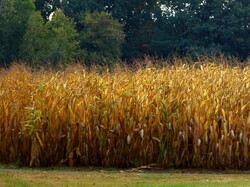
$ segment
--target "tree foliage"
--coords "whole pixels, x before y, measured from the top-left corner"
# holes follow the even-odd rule
[[[74,60],[77,56],[78,45],[79,43],[77,39],[78,35],[77,31],[75,29],[75,23],[64,15],[62,11],[56,11],[53,16],[52,20],[45,23],[42,17],[39,12],[34,12],[30,17],[28,24],[28,28],[26,33],[24,37],[19,56],[23,59],[29,62],[33,62],[36,66],[45,64],[49,62],[54,64],[58,62],[69,63]]]
[[[121,56],[121,45],[124,39],[123,26],[122,24],[112,18],[111,15],[104,12],[95,12],[91,13],[87,13],[85,14],[81,23],[84,26],[82,31],[80,33],[81,48],[82,50],[81,56],[86,62],[103,63],[109,63],[118,60]]]
[[[23,36],[26,30],[28,18],[31,13],[35,9],[34,5],[31,0],[24,0],[20,1],[16,0],[2,0],[1,2],[0,15],[0,62],[3,63],[8,63],[12,61],[17,59],[17,54],[19,50],[20,44]]]
[[[108,61],[113,61],[121,57],[128,60],[145,55],[155,55],[166,57],[173,53],[180,55],[190,55],[194,57],[198,54],[209,54],[223,53],[227,55],[234,55],[244,59],[248,58],[250,51],[250,0],[190,0],[186,1],[182,0],[132,0],[128,1],[116,0],[90,0],[86,1],[78,0],[0,0],[0,63],[9,63],[16,59],[31,61],[35,60],[41,63],[48,61],[70,61],[74,59],[84,59],[85,61],[97,63]],[[52,14],[56,15],[51,21]]]
[[[69,1],[62,1],[62,8],[65,14],[66,15],[73,18],[77,22],[81,22],[82,17],[85,13],[89,12],[91,13],[97,11],[101,12],[105,10],[105,1],[99,0],[90,0],[86,1],[80,0],[73,0]]]
[[[212,54],[222,52],[226,54],[235,55],[246,58],[250,51],[249,44],[249,35],[250,31],[249,22],[250,17],[249,13],[250,9],[250,2],[242,0],[237,1],[219,0],[194,0],[186,2],[181,0],[173,1],[167,0],[164,5],[166,8],[160,20],[158,20],[158,28],[156,37],[154,39],[154,45],[158,53],[166,54],[170,51],[177,51],[180,55],[185,55],[189,54],[193,55],[198,54]]]
[[[156,27],[155,21],[160,16],[162,11],[160,5],[161,1],[157,0],[138,0],[124,1],[108,0],[107,2],[106,8],[108,12],[112,13],[113,16],[125,25],[126,42],[125,42],[123,50],[123,56],[128,59],[132,57],[138,57],[142,56],[146,54],[154,54],[154,51],[152,47],[152,41],[154,37],[154,31]]]

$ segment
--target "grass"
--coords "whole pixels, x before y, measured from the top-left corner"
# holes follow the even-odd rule
[[[7,170],[1,169],[0,172],[0,186],[9,187],[20,187],[39,186],[37,187],[54,186],[70,187],[79,186],[152,186],[167,186],[172,187],[185,186],[189,187],[201,186],[205,187],[216,186],[222,187],[250,186],[250,175],[246,172],[230,172],[232,173],[205,171],[192,170],[188,172],[184,172],[178,170],[170,172],[161,170],[162,171],[143,171],[121,170],[82,169],[60,170],[23,169]]]

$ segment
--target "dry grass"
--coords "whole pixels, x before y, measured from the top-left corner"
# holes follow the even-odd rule
[[[24,165],[39,166],[59,165],[82,166],[129,167],[157,163],[161,166],[180,168],[250,168],[250,70],[249,66],[242,68],[210,63],[206,61],[189,66],[181,64],[165,68],[157,68],[152,66],[131,71],[127,68],[117,68],[113,71],[104,71],[100,73],[90,71],[78,66],[73,66],[63,71],[38,71],[34,72],[23,66],[13,66],[7,70],[1,70],[0,81],[0,162],[5,163],[19,162]]]

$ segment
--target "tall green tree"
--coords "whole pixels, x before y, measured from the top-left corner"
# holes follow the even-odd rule
[[[24,59],[29,62],[32,62],[34,66],[44,65],[49,62],[55,65],[59,62],[64,63],[69,63],[73,61],[77,57],[78,51],[78,34],[75,28],[75,23],[64,15],[62,11],[56,11],[53,16],[52,20],[45,23],[40,13],[36,12],[30,17],[27,31],[23,39],[23,41],[19,55],[21,59]]]
[[[56,11],[51,21],[50,21],[46,23],[46,27],[49,31],[51,45],[50,43],[51,49],[49,55],[48,53],[48,58],[53,61],[57,61],[60,60],[60,61],[65,63],[69,63],[76,58],[78,51],[78,34],[75,28],[75,22],[69,18],[65,16],[63,12],[59,10],[57,11]]]
[[[124,43],[124,39],[123,24],[119,23],[109,12],[107,9],[108,5],[108,1],[98,0],[83,1],[79,0],[74,0],[70,1],[62,1],[62,8],[66,15],[73,18],[77,23],[77,28],[80,35],[80,42],[81,54],[79,58],[83,59],[88,63],[110,63],[119,59],[122,55],[122,44]]]
[[[222,47],[222,51],[225,53],[236,55],[242,58],[245,58],[250,55],[250,1],[243,0],[239,0],[237,1],[229,1],[228,6],[227,12],[224,16],[222,20],[222,24],[220,26],[221,37],[220,38]]]
[[[193,57],[197,54],[214,54],[220,52],[241,57],[246,58],[250,51],[249,44],[249,12],[250,2],[243,0],[236,1],[232,0],[194,0],[186,1],[180,0],[174,1],[166,0],[164,4],[165,10],[162,18],[157,21],[157,29],[154,41],[155,48],[159,47],[157,52],[166,55],[176,51],[181,55],[191,54]]]
[[[111,63],[118,60],[121,56],[121,45],[124,40],[123,25],[117,21],[113,19],[111,15],[104,12],[95,12],[91,13],[86,13],[81,23],[85,26],[80,33],[80,45],[82,50],[81,57],[88,63],[94,63],[98,64],[103,63]]]
[[[87,1],[75,0],[70,1],[62,1],[62,7],[66,15],[72,17],[79,23],[80,23],[81,17],[85,12],[102,11],[107,12],[111,14],[113,18],[117,20],[124,25],[125,40],[122,51],[123,57],[127,59],[144,55],[145,53],[152,54],[154,53],[152,49],[152,40],[154,37],[154,33],[155,21],[156,17],[161,16],[160,0],[132,0],[128,1],[106,0],[93,0]],[[84,24],[78,24],[78,30],[83,30]]]
[[[51,49],[49,40],[50,38],[49,32],[45,25],[44,21],[39,11],[33,13],[30,17],[28,21],[28,25],[27,30],[23,38],[22,44],[21,45],[19,54],[19,58],[26,61],[27,62],[32,62],[37,65],[41,65],[42,63],[45,59],[47,55],[48,54],[49,54]]]
[[[161,15],[162,11],[160,5],[162,0],[137,0],[125,1],[107,0],[106,10],[112,14],[114,18],[126,25],[124,30],[126,35],[125,41],[126,40],[125,44],[123,48],[123,54],[124,58],[129,59],[133,57],[139,57],[145,54],[154,54],[154,50],[152,44],[153,38],[155,37],[154,34],[155,26],[156,28],[155,22]]]
[[[98,11],[100,12],[105,11],[105,6],[106,2],[103,0],[90,0],[86,1],[80,0],[72,0],[70,1],[62,1],[62,2],[61,6],[65,14],[66,15],[72,18],[77,22],[81,22],[82,17],[85,13],[89,12],[94,13],[92,12]],[[82,29],[80,28],[79,28],[80,30]]]
[[[0,63],[3,63],[8,64],[12,61],[18,58],[17,57],[17,56],[24,33],[25,33],[29,16],[35,8],[33,3],[32,0],[23,0],[21,1],[17,0],[2,0],[1,2],[0,15]]]

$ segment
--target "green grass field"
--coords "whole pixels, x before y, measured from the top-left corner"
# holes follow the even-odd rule
[[[152,171],[138,170],[123,170],[81,169],[53,169],[8,169],[4,168],[0,170],[0,187],[20,187],[39,186],[37,187],[54,186],[70,187],[77,186],[152,186],[168,186],[175,187],[182,186],[193,187],[197,186],[207,187],[214,186],[227,187],[250,186],[250,176],[249,172],[237,171],[220,171],[220,172],[196,170],[176,170],[172,171],[166,170],[156,170]]]

